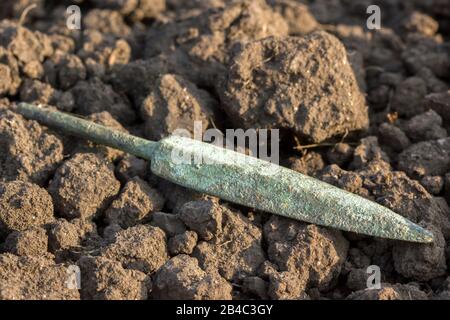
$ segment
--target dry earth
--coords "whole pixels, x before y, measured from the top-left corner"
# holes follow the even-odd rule
[[[28,0],[1,0],[0,11],[0,299],[434,299],[450,299],[450,136],[450,2],[446,0],[385,1],[325,0],[194,0],[78,0],[82,10],[82,30],[66,29],[65,10],[72,1]],[[205,128],[276,128],[281,129],[281,163],[286,166],[378,202],[433,231],[437,241],[428,245],[411,244],[356,235],[272,216],[175,186],[150,174],[146,161],[111,149],[64,136],[15,114],[10,106],[21,101],[44,104],[84,116],[96,122],[151,139],[160,139],[179,127],[192,131],[194,120],[202,121]],[[374,3],[382,7],[382,30],[366,30],[366,6]],[[367,266],[376,264],[381,269],[382,289],[366,290]],[[81,291],[67,288],[67,269],[76,264],[81,270]],[[21,19],[21,14],[31,3],[37,6]],[[305,149],[298,147],[309,143],[316,147]]]

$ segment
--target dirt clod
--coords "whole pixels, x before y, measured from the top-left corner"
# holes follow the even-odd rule
[[[244,279],[243,284],[243,290],[244,292],[255,296],[261,299],[267,299],[268,283],[264,280],[262,278],[258,277],[254,276],[256,277],[248,277]]]
[[[214,111],[216,103],[214,99],[205,91],[197,88],[194,84],[176,75],[166,74],[157,79],[155,86],[143,102],[141,108],[141,113],[143,118],[146,122],[146,136],[152,140],[159,140],[175,132],[175,130],[187,130],[193,138],[194,128],[194,121],[198,121],[205,130],[210,124]]]
[[[0,6],[0,254],[0,299],[284,299],[450,299],[450,90],[450,2],[446,0],[408,1],[375,1],[382,11],[382,29],[368,30],[368,0],[189,0],[76,0],[82,11],[80,30],[71,30],[66,23],[72,18],[66,10],[70,1],[22,0],[2,0]],[[269,150],[284,167],[324,181],[386,207],[433,232],[437,239],[431,244],[415,244],[328,229],[261,212],[176,185],[151,173],[149,161],[60,132],[25,119],[14,111],[21,101],[70,113],[120,131],[155,140],[174,134],[204,134],[208,128],[227,134],[229,129],[246,130],[279,129],[279,148]],[[369,266],[380,267],[381,289],[368,289]],[[78,291],[75,271],[81,267],[81,287]]]
[[[442,119],[434,110],[430,110],[422,114],[415,116],[406,123],[405,129],[406,133],[410,139],[414,142],[421,141],[436,140],[441,139],[447,137],[447,133],[446,129],[442,127],[443,123]]]
[[[61,250],[78,249],[82,246],[84,240],[97,234],[96,225],[89,221],[77,218],[70,221],[70,222],[62,218],[49,225],[48,236],[48,241],[50,252],[56,253]]]
[[[421,179],[421,183],[430,194],[435,195],[439,195],[443,189],[444,185],[444,181],[443,177],[439,176],[426,176]]]
[[[301,136],[315,142],[320,142],[333,136],[356,130],[366,129],[368,125],[367,107],[347,59],[344,46],[333,36],[325,32],[315,32],[303,38],[269,38],[247,44],[235,58],[234,64],[230,68],[224,84],[224,92],[221,97],[224,109],[237,125],[247,128],[255,127],[284,128],[291,129]],[[338,83],[332,79],[342,79]]]
[[[53,206],[51,198],[45,189],[31,183],[18,181],[12,182],[0,183],[0,237],[4,237],[13,231],[24,231],[31,227],[38,226],[51,222],[54,218],[53,213]]]
[[[285,36],[288,32],[288,25],[279,14],[275,12],[262,0],[238,0],[230,3],[223,8],[215,10],[207,10],[197,16],[165,24],[160,27],[152,29],[147,35],[146,58],[159,56],[168,64],[170,71],[180,74],[199,85],[214,86],[217,80],[225,71],[226,65],[231,59],[233,53],[240,47],[251,41],[273,36]]]
[[[410,177],[418,177],[438,175],[442,175],[446,173],[449,167],[450,161],[450,138],[446,138],[435,141],[428,141],[420,142],[411,146],[400,154],[398,166],[400,170],[405,171]]]
[[[446,122],[448,125],[450,122],[450,111],[449,113],[450,107],[450,91],[446,91],[448,92],[434,93],[430,94],[425,97],[425,101],[424,101],[426,108],[430,108],[439,114]]]
[[[222,230],[222,209],[216,201],[210,200],[200,200],[186,203],[181,208],[179,214],[181,220],[192,230],[198,233],[199,237],[204,240],[211,240],[213,237],[218,235]]]
[[[118,232],[116,236],[115,242],[106,247],[103,251],[102,256],[109,259],[121,262],[124,268],[136,270],[149,274],[156,272],[168,259],[168,252],[166,242],[166,234],[159,228],[146,225],[138,225]]]
[[[227,300],[231,299],[231,293],[232,287],[228,282],[217,274],[211,273],[207,273],[200,268],[196,259],[185,255],[178,255],[167,262],[158,272],[155,277],[152,295],[156,299],[190,299],[201,300],[206,299],[219,300]]]
[[[380,138],[381,143],[390,147],[395,151],[400,152],[409,147],[411,143],[407,135],[401,129],[394,125],[385,122],[385,123],[381,124],[379,128]]]
[[[135,177],[138,177],[142,179],[146,179],[149,174],[149,169],[148,163],[144,160],[131,155],[125,155],[116,166],[116,170],[115,172],[118,179],[123,183],[125,183]]]
[[[112,165],[108,163],[97,155],[90,153],[79,153],[63,163],[58,169],[48,189],[54,201],[55,209],[58,214],[69,219],[78,218],[93,218],[99,215],[102,210],[106,209],[114,196],[119,192],[120,184],[115,178]]]
[[[42,257],[19,257],[12,254],[2,254],[0,257],[0,299],[5,300],[76,300],[80,299],[79,291],[74,288],[70,289],[66,282],[69,274],[67,266],[61,264],[55,265],[52,261]]]
[[[125,270],[119,262],[100,257],[88,257],[84,256],[76,263],[79,265],[81,273],[81,281],[83,285],[81,289],[81,295],[82,299],[99,300],[146,300],[151,287],[151,282],[148,276],[141,272],[136,270]]]
[[[334,230],[330,230],[312,225],[308,225],[278,217],[272,217],[264,227],[265,238],[269,243],[268,253],[269,259],[277,265],[280,271],[284,271],[309,277],[309,284],[320,289],[325,289],[333,283],[336,279],[341,270],[343,264],[346,259],[348,248],[348,242],[340,233]]]
[[[88,81],[79,81],[71,91],[75,99],[75,108],[76,112],[85,115],[91,115],[89,114],[105,111],[109,112],[115,119],[122,123],[127,124],[132,123],[136,117],[135,113],[129,105],[127,98],[115,92],[110,85],[104,84],[99,78],[93,78]]]
[[[412,285],[408,285],[394,284],[396,285],[383,284],[381,289],[365,290],[356,291],[346,298],[352,300],[428,300],[427,294],[416,287]]]
[[[145,18],[154,18],[164,10],[166,6],[166,0],[143,0],[139,1],[135,0],[106,0],[108,1],[100,0],[93,0],[93,4],[94,3],[102,8],[105,8],[117,10],[124,15],[130,15],[133,19],[137,20],[141,20]]]
[[[197,244],[198,236],[194,231],[187,231],[183,233],[176,235],[169,239],[168,244],[169,251],[172,256],[180,254],[185,254],[189,255],[192,254],[194,248]]]
[[[28,181],[43,185],[47,182],[53,172],[55,171],[58,164],[63,158],[63,146],[61,140],[56,136],[49,132],[35,121],[26,121],[20,116],[10,111],[0,107],[0,181],[12,181],[17,180]]]
[[[33,256],[38,257],[47,255],[48,239],[45,229],[39,227],[35,227],[22,231],[15,231],[10,233],[6,239],[4,244],[6,251],[14,254],[20,256]]]
[[[438,228],[429,225],[427,229],[434,233],[434,241],[432,244],[418,245],[413,245],[409,243],[400,243],[394,246],[393,253],[395,268],[398,272],[407,278],[410,278],[414,280],[425,281],[444,275],[447,267],[445,257],[445,241],[441,232]]]
[[[160,212],[156,212],[151,215],[152,220],[151,221],[151,225],[161,228],[167,235],[172,237],[177,235],[182,234],[187,230],[185,225],[178,215],[173,214],[169,213]]]
[[[106,210],[105,214],[106,218],[109,223],[117,223],[123,228],[127,228],[137,224],[153,212],[161,210],[164,204],[164,199],[157,190],[153,189],[144,181],[137,177],[136,177],[126,183],[118,198],[112,202],[111,206]]]
[[[216,234],[208,241],[200,241],[194,251],[193,255],[198,258],[201,267],[207,270],[218,270],[220,275],[229,280],[239,281],[248,276],[256,275],[259,268],[266,258],[262,246],[262,231],[247,218],[240,213],[221,206],[215,209],[221,211],[222,220],[221,227],[221,232]],[[200,233],[198,237],[202,238]]]

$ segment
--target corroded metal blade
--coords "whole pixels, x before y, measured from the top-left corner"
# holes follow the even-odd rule
[[[238,204],[294,219],[339,229],[373,236],[417,242],[433,242],[433,234],[381,205],[326,183],[265,161],[184,137],[171,136],[160,141],[154,151],[151,161],[151,169],[156,175],[188,188],[194,189]],[[183,155],[190,155],[192,161],[182,161],[175,159]]]

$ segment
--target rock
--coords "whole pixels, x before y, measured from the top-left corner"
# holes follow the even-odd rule
[[[189,255],[192,254],[194,248],[197,244],[198,236],[194,231],[187,231],[183,233],[176,235],[169,239],[168,245],[169,253],[173,256],[180,254],[185,254]]]
[[[0,300],[76,300],[80,299],[78,290],[74,289],[70,289],[67,283],[69,271],[65,265],[55,265],[54,262],[43,257],[20,257],[10,254],[2,254],[0,257]]]
[[[190,189],[188,189],[175,184],[161,178],[158,183],[158,190],[162,192],[163,195],[166,200],[166,204],[167,208],[171,210],[175,213],[179,212],[181,207],[186,203],[191,201],[202,200],[209,198],[205,195]]]
[[[346,143],[337,143],[334,147],[330,148],[327,153],[327,158],[330,163],[334,163],[340,166],[342,166],[348,164],[351,160],[353,156],[354,150],[355,149],[348,144]]]
[[[270,220],[264,225],[264,235],[268,245],[268,253],[269,259],[277,265],[280,271],[287,271],[305,278],[309,284],[322,290],[329,288],[336,279],[339,274],[347,256],[348,246],[347,240],[343,237],[339,231],[331,230],[313,225],[309,225],[288,219],[272,216]]]
[[[348,261],[351,263],[352,267],[358,269],[358,268],[363,269],[367,269],[371,265],[371,261],[370,257],[361,250],[357,248],[350,248],[348,254]]]
[[[396,126],[385,122],[380,125],[379,128],[380,141],[381,143],[390,147],[396,152],[400,152],[409,147],[411,143],[405,132]]]
[[[19,27],[17,23],[10,20],[2,20],[0,23],[0,47],[8,48],[13,55],[14,55],[22,66],[35,61],[41,63],[48,57],[52,55],[53,51],[50,40],[48,36],[38,31],[32,31],[22,26]]]
[[[77,56],[81,58],[87,70],[88,78],[91,78],[89,83],[93,84],[100,89],[109,90],[107,91],[113,95],[109,95],[110,99],[118,97],[109,88],[100,82],[98,82],[99,78],[103,78],[106,77],[107,72],[116,65],[125,65],[131,60],[131,48],[129,43],[125,40],[109,33],[103,33],[94,29],[83,29],[81,37],[80,49],[77,52]],[[97,112],[100,110],[96,110],[93,112]],[[97,95],[101,94],[99,91]]]
[[[367,288],[367,280],[369,275],[367,274],[366,269],[352,269],[348,275],[346,284],[348,288],[355,291],[359,290],[363,290]]]
[[[168,73],[168,67],[164,61],[153,59],[147,60],[135,60],[123,65],[121,64],[112,66],[110,72],[108,79],[113,86],[114,90],[132,97],[135,106],[140,106],[148,93],[152,90],[158,78],[163,74]]]
[[[60,139],[56,136],[50,133],[43,127],[34,121],[26,121],[20,116],[12,112],[5,108],[0,107],[0,181],[8,181],[19,180],[28,181],[42,185],[46,184],[48,180],[55,170],[58,164],[63,158],[63,145]]]
[[[15,95],[19,88],[22,81],[20,75],[19,63],[12,53],[4,47],[0,46],[0,93],[0,98],[4,95]]]
[[[382,284],[382,289],[368,289],[357,291],[349,295],[346,299],[349,300],[429,300],[426,294],[415,286],[411,285],[393,284]]]
[[[58,82],[62,90],[67,90],[73,87],[77,82],[85,79],[87,75],[87,72],[82,60],[76,55],[71,54],[64,55],[59,64],[58,69]]]
[[[425,107],[425,108],[434,110],[437,113],[442,117],[447,124],[450,124],[450,90],[446,92],[434,93],[433,93],[426,96],[424,101]]]
[[[151,215],[152,220],[151,221],[151,225],[161,228],[167,235],[172,237],[177,235],[182,234],[187,230],[185,225],[178,215],[172,214],[170,213],[156,212]]]
[[[222,206],[221,208],[222,214],[222,232],[217,234],[209,241],[200,241],[194,250],[193,256],[197,258],[201,267],[207,271],[214,270],[218,270],[220,275],[226,279],[235,282],[240,281],[245,277],[257,275],[258,270],[261,264],[266,260],[262,245],[262,231],[248,219],[239,212],[236,212]]]
[[[72,111],[74,104],[74,98],[70,92],[63,92],[55,89],[49,84],[45,83],[35,80],[25,79],[21,87],[20,92],[20,99],[25,102],[36,104],[53,105],[57,106],[60,110],[68,112]]]
[[[93,113],[98,113],[104,111],[108,111],[118,122],[125,124],[131,124],[137,118],[126,97],[115,92],[111,86],[103,83],[102,81],[97,78],[93,78],[87,81],[79,81],[71,90],[72,95],[75,97],[75,112],[76,112],[82,115],[89,115]]]
[[[179,214],[180,219],[185,223],[188,228],[198,233],[199,237],[204,240],[211,240],[213,237],[218,235],[222,230],[222,209],[218,203],[218,202],[211,200],[199,200],[185,203],[181,208]]]
[[[91,257],[83,256],[77,263],[81,271],[81,283],[83,284],[81,288],[81,297],[85,300],[146,300],[151,287],[150,278],[140,271],[124,269],[119,262],[106,259],[102,257]]]
[[[243,292],[255,296],[260,299],[264,299],[264,300],[268,299],[267,290],[268,292],[268,284],[266,281],[259,277],[253,276],[255,277],[248,277],[243,279],[243,283],[242,288]]]
[[[142,179],[146,179],[149,174],[149,167],[148,162],[144,160],[131,155],[127,154],[120,161],[117,165],[115,173],[118,179],[124,184],[133,178],[138,177]]]
[[[439,23],[430,16],[417,11],[412,12],[403,22],[403,28],[408,32],[417,32],[422,34],[426,36],[431,36],[435,35],[439,27]]]
[[[412,145],[401,153],[398,160],[398,166],[399,170],[405,171],[409,176],[414,177],[433,176],[444,175],[448,170],[450,163],[450,138],[446,138],[435,141],[426,141],[417,143]]]
[[[123,230],[118,224],[110,224],[104,228],[103,231],[103,237],[108,244],[114,243],[116,240],[118,233]]]
[[[153,212],[161,210],[164,204],[164,199],[158,191],[152,188],[144,181],[137,177],[136,177],[126,183],[118,198],[112,202],[111,206],[106,210],[105,215],[108,223],[118,223],[123,228],[127,228],[135,225],[139,223]]]
[[[0,183],[0,238],[4,237],[13,231],[24,231],[32,227],[39,226],[50,222],[54,220],[52,199],[45,189],[30,183],[18,181],[12,181],[14,182]]]
[[[197,260],[186,255],[178,255],[167,262],[157,273],[154,279],[154,283],[152,295],[154,299],[199,300],[231,300],[231,295],[232,287],[228,282],[217,274],[213,273],[209,274],[202,270],[198,265]]]
[[[373,136],[370,136],[365,138],[361,139],[360,143],[355,149],[352,163],[350,164],[350,168],[355,169],[360,169],[370,162],[374,160],[381,160],[385,161],[389,163],[389,158],[385,152],[379,146],[377,137]]]
[[[48,191],[52,195],[56,210],[61,216],[69,219],[78,218],[88,219],[97,217],[110,203],[115,195],[119,192],[120,184],[114,176],[114,171],[113,166],[97,155],[90,153],[78,153],[64,163],[57,171],[49,186]]]
[[[264,0],[240,0],[231,2],[224,7],[213,10],[206,10],[200,14],[189,18],[171,22],[152,29],[147,33],[145,58],[159,57],[167,64],[170,72],[178,74],[201,86],[214,87],[218,79],[225,71],[225,67],[231,60],[234,52],[240,47],[251,41],[265,38],[271,36],[286,36],[288,32],[288,26],[282,17],[268,6]]]
[[[91,9],[83,18],[83,24],[85,28],[90,29],[94,29],[99,31],[103,33],[109,33],[114,35],[118,37],[126,37],[131,34],[131,29],[126,23],[123,16],[117,11],[105,9]],[[110,4],[113,1],[109,1]]]
[[[392,90],[389,86],[385,85],[380,85],[375,88],[371,88],[369,91],[368,97],[367,98],[370,105],[374,110],[384,110],[388,104]]]
[[[23,67],[23,71],[25,75],[32,79],[40,79],[43,77],[44,73],[44,69],[43,65],[39,62],[35,60],[28,63]]]
[[[96,236],[97,232],[95,223],[85,220],[76,218],[70,221],[70,222],[64,219],[59,219],[49,225],[48,232],[48,242],[49,248],[52,253],[56,253],[61,250],[77,249],[82,246],[83,242],[90,237]]]
[[[300,158],[296,157],[291,157],[287,160],[289,168],[300,173],[311,176],[316,176],[325,166],[324,160],[320,154],[314,151],[310,151]]]
[[[35,227],[23,231],[15,231],[10,233],[6,239],[4,246],[7,252],[9,252],[19,256],[33,256],[38,257],[47,255],[48,239],[45,228]]]
[[[444,185],[444,180],[442,176],[425,176],[420,181],[422,185],[430,194],[435,195],[439,195],[443,189]]]
[[[391,102],[392,106],[392,110],[398,112],[399,116],[411,117],[419,114],[424,112],[423,101],[427,93],[427,88],[426,84],[424,80],[418,77],[409,77],[402,82],[396,87],[394,96],[392,98]]]
[[[331,137],[351,131],[367,129],[368,125],[367,107],[347,58],[344,46],[333,36],[325,32],[315,32],[303,38],[290,37],[281,39],[271,38],[248,43],[234,59],[234,64],[230,67],[225,81],[221,98],[223,108],[238,127],[246,128],[286,128],[315,143],[319,143]]]
[[[447,266],[446,267],[445,252],[445,240],[440,230],[436,227],[430,225],[426,228],[434,234],[434,242],[430,244],[415,244],[404,242],[396,244],[393,249],[393,258],[396,271],[405,277],[420,281],[427,281],[440,276],[445,275]]]
[[[141,20],[147,18],[155,18],[166,9],[166,0],[143,0],[139,1],[133,0],[106,0],[108,1],[100,0],[93,0],[92,2],[98,7],[116,10],[123,15],[130,15],[133,20]]]
[[[416,33],[412,33],[407,36],[406,41],[406,46],[401,55],[404,63],[412,74],[419,72],[424,67],[430,69],[438,78],[444,78],[448,76],[450,71],[450,58],[448,54],[448,49],[443,44],[431,37],[430,37]],[[416,87],[416,90],[421,90],[417,93],[411,92],[414,96],[410,96],[408,100],[414,104],[418,103],[412,100],[413,97],[420,97],[423,92],[422,85],[421,83],[420,87]],[[415,108],[411,108],[409,110],[411,111]]]
[[[112,260],[119,261],[125,269],[131,269],[140,271],[149,274],[156,272],[168,259],[168,252],[166,242],[166,235],[161,229],[146,225],[138,225],[119,232],[117,233],[115,242],[106,247],[102,252],[102,256]]]
[[[405,124],[405,132],[413,142],[433,140],[441,139],[447,137],[447,131],[442,126],[443,122],[441,117],[433,110],[428,111],[412,118]]]
[[[194,84],[177,75],[165,74],[158,78],[154,86],[144,100],[141,106],[141,113],[142,117],[145,121],[145,132],[147,137],[152,140],[159,140],[171,134],[175,134],[177,130],[185,129],[194,137],[194,122],[197,120],[205,131],[210,124],[216,106],[216,102],[208,92],[200,89]]]
[[[365,189],[363,185],[364,181],[360,175],[354,172],[348,171],[343,170],[336,165],[330,165],[323,170],[320,179],[328,183],[336,186],[347,191],[358,194],[362,196],[369,197],[369,193],[367,189]]]
[[[308,297],[305,291],[308,279],[308,274],[298,274],[294,272],[276,272],[270,275],[270,279],[268,291],[268,294],[271,299],[280,300],[308,300]]]
[[[430,69],[426,67],[422,67],[417,73],[416,75],[422,78],[426,83],[428,92],[443,92],[447,90],[448,88],[447,84],[436,76]],[[427,109],[426,106],[426,96],[424,102],[425,106],[425,110]]]
[[[289,35],[305,35],[319,28],[319,24],[309,10],[308,6],[298,2],[290,0],[278,0],[274,1],[267,1],[273,6],[275,11],[279,13],[285,20],[288,24],[289,30]]]

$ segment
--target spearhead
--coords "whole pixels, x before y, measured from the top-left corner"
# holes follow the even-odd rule
[[[149,160],[151,164],[151,171],[156,175],[179,185],[235,203],[289,218],[338,229],[378,237],[423,243],[433,242],[432,233],[381,205],[326,183],[272,163],[199,141],[179,136],[170,136],[157,142],[150,141],[121,132],[60,112],[47,110],[39,107],[23,103],[17,106],[17,111],[26,117],[67,133],[85,138],[97,143],[110,146]]]

